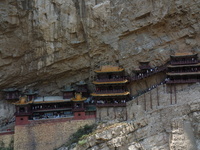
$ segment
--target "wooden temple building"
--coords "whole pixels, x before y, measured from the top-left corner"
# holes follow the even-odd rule
[[[9,88],[1,90],[4,92],[4,99],[10,101],[10,102],[14,101],[18,101],[19,99],[19,95],[20,97],[21,90],[20,90],[17,88]]]
[[[75,95],[75,91],[72,87],[68,85],[69,86],[64,86],[64,89],[61,90],[63,94],[63,99],[69,99],[74,97]]]
[[[96,112],[96,107],[93,105],[84,102],[88,99],[86,97],[82,97],[82,93],[75,93],[74,89],[69,86],[65,86],[63,90],[62,89],[63,95],[64,96],[49,96],[37,97],[38,92],[33,92],[32,90],[25,93],[25,97],[21,97],[19,101],[15,103],[16,107],[16,125],[21,125],[28,124],[30,119],[31,120],[45,119],[62,118],[70,118],[71,120],[75,120],[86,119],[95,118]]]
[[[132,77],[132,81],[141,79],[147,77],[150,73],[151,72],[153,71],[149,64],[149,61],[142,61],[144,62],[139,62],[140,64],[139,69],[133,70],[134,76]]]
[[[79,81],[81,82],[76,83],[77,89],[76,87],[76,92],[81,93],[82,93],[82,96],[87,97],[89,96],[89,94],[88,90],[87,85],[84,81]]]
[[[124,73],[124,69],[117,66],[114,66],[108,65],[106,66],[102,66],[99,70],[95,70],[96,74],[96,79],[93,83],[95,86],[95,92],[91,94],[92,97],[95,102],[97,107],[122,107],[126,106],[126,103],[129,99],[129,93],[127,90],[126,85],[128,81]]]
[[[171,55],[170,58],[171,58],[170,63],[171,64],[167,66],[167,82],[168,84],[183,83],[192,83],[199,82],[200,80],[200,63],[199,63],[197,54],[187,53],[176,53],[175,55]]]

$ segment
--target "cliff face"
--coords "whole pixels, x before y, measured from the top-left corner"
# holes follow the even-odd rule
[[[127,103],[128,121],[117,123],[111,125],[105,124],[100,125],[98,130],[88,136],[83,139],[73,148],[68,149],[75,150],[141,150],[184,150],[196,150],[200,149],[200,129],[199,131],[200,125],[199,119],[200,117],[200,106],[199,95],[200,93],[199,88],[200,84],[196,84],[186,87],[178,87],[176,95],[177,97],[177,103],[174,103],[174,92],[172,96],[173,103],[170,105],[170,97],[171,93],[167,92],[167,87],[162,85],[158,87],[160,94],[160,105],[158,106],[154,103],[156,100],[156,89],[151,91],[153,98],[153,106],[152,110],[148,104],[150,100],[147,98],[149,93],[146,94],[147,108],[145,112],[144,105],[144,95],[138,97],[139,104],[137,104],[137,100],[133,100]],[[66,146],[59,149],[60,150],[67,150]]]
[[[194,51],[199,52],[199,10],[200,5],[198,0],[153,0],[123,0],[86,0],[51,0],[45,1],[35,0],[31,1],[27,0],[1,0],[0,5],[1,18],[0,23],[0,36],[1,40],[0,49],[0,65],[1,69],[0,78],[0,83],[1,87],[12,86],[14,85],[19,86],[29,85],[40,89],[41,94],[53,93],[58,93],[60,88],[66,83],[73,83],[82,79],[89,81],[94,77],[93,69],[101,63],[108,61],[113,62],[117,62],[125,68],[128,74],[132,69],[138,67],[138,61],[145,60],[150,60],[152,66],[160,65],[165,63],[173,51]]]

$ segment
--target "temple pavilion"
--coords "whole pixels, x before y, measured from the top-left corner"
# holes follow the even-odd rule
[[[168,76],[167,82],[168,84],[179,83],[192,83],[199,82],[200,80],[200,63],[199,63],[197,54],[189,53],[175,53],[175,55],[171,55],[170,58],[171,58],[170,63],[171,64],[167,66],[167,78]]]
[[[3,91],[5,96],[5,100],[11,101],[15,101],[19,100],[19,95],[20,97],[21,90],[20,90],[17,88],[16,88],[12,87],[14,88],[9,88],[1,90]]]
[[[74,89],[70,86],[65,86],[61,91],[63,92],[63,96],[45,96],[39,97],[37,96],[38,92],[36,91],[31,90],[27,90],[24,94],[25,96],[20,98],[19,102],[14,103],[16,107],[16,124],[20,125],[21,124],[27,124],[29,120],[47,119],[56,118],[71,118],[71,120],[73,120],[95,118],[96,112],[96,108],[92,105],[87,104],[84,102],[88,99],[86,97],[82,97],[82,93],[75,93]]]
[[[77,89],[76,87],[76,92],[81,93],[82,93],[82,96],[87,97],[89,96],[88,88],[87,87],[87,83],[86,85],[85,81],[78,81],[80,82],[76,83]]]
[[[141,79],[147,77],[150,73],[151,72],[153,71],[149,64],[149,61],[143,61],[138,63],[140,63],[139,69],[133,70],[134,75],[135,74],[132,78],[132,81]]]
[[[74,93],[75,95],[75,90],[69,85],[63,87],[65,88],[61,90],[63,94],[63,98],[65,99],[69,99],[74,97],[75,96]]]
[[[128,101],[129,97],[129,93],[127,90],[126,85],[128,82],[127,78],[125,77],[124,70],[123,68],[116,66],[106,65],[108,66],[102,66],[99,70],[95,70],[96,74],[96,80],[92,82],[95,86],[95,92],[90,95],[93,96],[93,100],[95,101],[97,107],[115,107],[126,106],[126,102]]]

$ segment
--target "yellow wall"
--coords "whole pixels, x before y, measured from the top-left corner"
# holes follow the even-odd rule
[[[14,134],[7,134],[3,135],[0,135],[0,143],[3,143],[4,145],[4,147],[9,147],[12,142],[14,139]],[[1,145],[0,144],[0,146],[1,146]]]
[[[72,134],[78,130],[78,128],[87,124],[89,125],[94,123],[96,121],[94,120],[79,120],[65,121],[61,120],[64,122],[54,121],[42,122],[32,121],[31,124],[27,125],[21,125],[15,126],[14,145],[14,149],[17,150],[52,150],[59,147],[64,144],[67,141],[71,134]]]

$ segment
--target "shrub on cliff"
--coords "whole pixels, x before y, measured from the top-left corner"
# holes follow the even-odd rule
[[[90,133],[94,130],[96,129],[96,124],[92,124],[94,125],[86,125],[78,129],[77,132],[74,133],[71,137],[68,143],[70,143],[68,145],[72,144],[73,143],[77,143],[81,138],[82,137]]]

